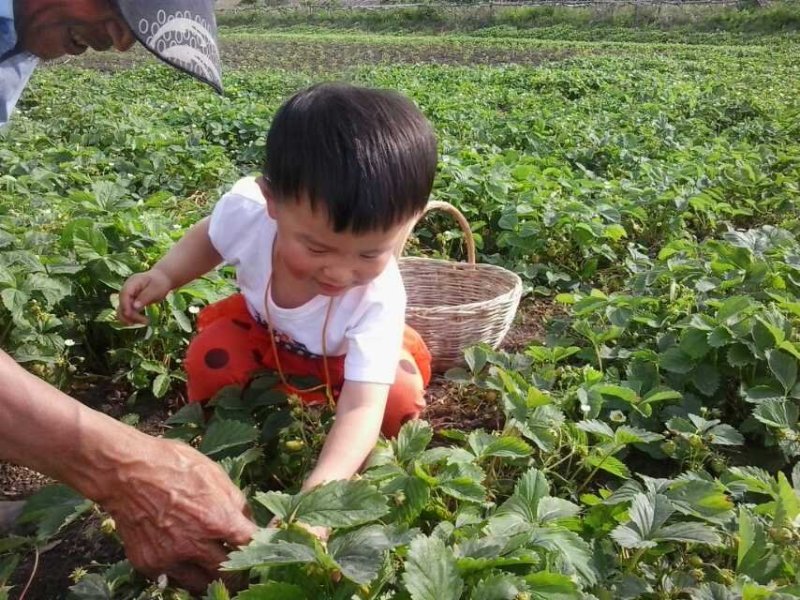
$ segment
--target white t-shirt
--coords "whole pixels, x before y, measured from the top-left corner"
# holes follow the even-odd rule
[[[327,348],[329,356],[345,356],[345,380],[393,385],[403,339],[406,294],[398,266],[393,258],[378,277],[366,285],[356,287],[334,298],[327,330]],[[264,308],[267,284],[272,271],[272,248],[278,225],[268,214],[262,192],[254,178],[240,179],[217,203],[210,218],[209,233],[212,244],[227,264],[236,268],[238,285],[254,318],[263,323],[267,321]],[[319,295],[300,307],[288,309],[275,304],[270,293],[269,311],[273,326],[285,346],[302,355],[322,356],[322,333],[330,298]]]

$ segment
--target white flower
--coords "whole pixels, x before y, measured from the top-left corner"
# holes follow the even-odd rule
[[[585,413],[586,413],[590,412],[591,408],[589,405],[583,404],[580,407],[581,411]]]
[[[160,591],[164,591],[166,588],[168,584],[168,576],[163,573],[158,576],[157,581],[157,586]]]
[[[71,347],[75,345],[75,341],[71,339],[68,339],[64,340],[64,345],[67,347]]]
[[[200,312],[200,308],[196,306],[190,306],[188,309],[189,313],[193,314],[197,314]]]
[[[610,412],[609,418],[612,422],[621,423],[626,422],[626,416],[619,410],[614,410]]]

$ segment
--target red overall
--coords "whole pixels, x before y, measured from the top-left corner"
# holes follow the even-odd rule
[[[198,332],[189,345],[184,365],[187,374],[189,402],[206,402],[224,387],[233,384],[246,384],[255,371],[263,369],[277,370],[269,329],[252,318],[241,293],[205,307],[198,316]],[[395,437],[403,423],[417,417],[425,406],[424,391],[431,379],[431,356],[421,337],[411,327],[406,327],[395,383],[390,388],[381,432],[387,437]],[[300,356],[279,344],[278,349],[281,370],[285,376],[311,376],[324,383],[326,379],[324,363],[321,357]],[[337,399],[344,381],[344,355],[327,359],[334,396]],[[324,391],[299,393],[305,404],[326,402]]]

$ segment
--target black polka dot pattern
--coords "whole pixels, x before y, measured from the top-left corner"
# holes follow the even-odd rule
[[[204,359],[206,366],[212,369],[220,369],[225,367],[230,362],[230,356],[228,352],[221,348],[215,348],[207,352]]]
[[[400,368],[406,372],[412,375],[417,375],[417,370],[414,364],[412,364],[408,359],[402,359],[399,364]]]

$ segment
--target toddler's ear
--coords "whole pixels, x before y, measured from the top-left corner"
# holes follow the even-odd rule
[[[265,202],[269,216],[274,220],[276,217],[276,212],[272,193],[271,192],[271,188],[266,178],[260,175],[256,180],[257,184],[258,184]]]
[[[271,189],[268,181],[262,174],[256,178],[256,182],[258,185],[265,200],[269,198],[271,194]]]

